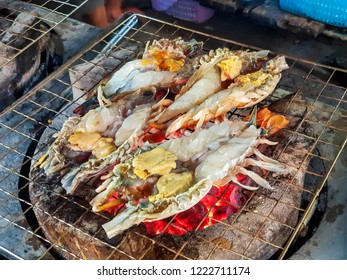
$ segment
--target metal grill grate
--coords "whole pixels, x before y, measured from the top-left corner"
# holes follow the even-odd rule
[[[87,2],[87,0],[69,1],[71,0],[61,1],[40,0],[18,1],[8,0],[0,1],[0,16],[1,21],[6,23],[5,27],[0,28],[0,35],[8,32],[10,26],[14,23],[17,16],[21,13],[29,15],[35,19],[35,25],[29,25],[21,20],[21,25],[24,27],[21,33],[16,33],[16,36],[12,39],[5,43],[6,47],[13,51],[13,54],[9,57],[4,58],[1,63],[0,67],[2,67],[14,60],[41,39],[48,33],[52,31],[57,26],[61,24],[69,17]],[[23,40],[27,43],[19,48],[13,45],[14,40],[19,40],[19,39]],[[25,35],[29,30],[34,30],[37,34],[32,38]],[[40,23],[43,23],[48,27],[44,29],[40,28]]]
[[[90,244],[94,244],[93,250],[102,250],[102,255],[107,255],[109,259],[157,259],[232,258],[250,259],[250,251],[255,250],[254,246],[264,247],[277,252],[276,258],[282,259],[286,257],[303,226],[307,221],[336,161],[346,144],[347,126],[346,71],[293,58],[287,58],[290,69],[285,72],[276,92],[283,91],[294,93],[294,97],[287,103],[287,109],[301,94],[310,103],[308,110],[295,129],[288,128],[289,140],[275,157],[280,158],[291,153],[291,143],[296,139],[310,144],[299,162],[293,162],[294,175],[285,182],[285,187],[277,189],[272,193],[253,193],[244,207],[228,221],[220,221],[212,227],[213,236],[202,231],[198,231],[179,237],[161,235],[154,237],[148,236],[142,228],[138,227],[128,232],[124,238],[107,240],[101,226],[97,229],[83,228],[83,219],[89,215],[95,215],[83,201],[73,200],[58,191],[53,196],[60,202],[52,201],[48,202],[58,206],[52,213],[48,213],[41,207],[45,201],[32,202],[28,196],[28,184],[39,184],[29,174],[30,167],[49,146],[46,140],[40,140],[40,136],[45,130],[58,131],[61,125],[50,121],[54,118],[66,119],[79,102],[73,98],[69,72],[76,70],[76,65],[83,64],[88,65],[88,71],[77,77],[73,84],[78,87],[87,78],[89,88],[96,85],[102,78],[89,74],[98,69],[106,75],[138,54],[139,47],[148,40],[181,37],[185,39],[194,38],[205,42],[205,50],[220,47],[228,47],[232,49],[256,49],[253,47],[215,37],[144,16],[133,15],[125,16],[123,21],[113,26],[57,71],[38,85],[25,96],[1,113],[0,122],[0,249],[12,258],[35,259],[46,259],[59,258],[59,254],[70,259],[80,259],[89,258]],[[270,220],[277,223],[280,228],[285,229],[290,237],[284,245],[258,236]],[[67,230],[63,232],[52,243],[44,234],[45,225],[52,226],[63,224]],[[287,202],[288,188],[301,189],[303,203],[299,206],[293,206]],[[284,207],[292,208],[299,217],[295,225],[281,219],[277,212]],[[62,219],[60,213],[71,203],[78,206],[78,218],[69,220]],[[241,233],[249,237],[243,248],[236,248],[224,241],[231,237],[236,239]],[[97,58],[104,56],[111,40],[114,44],[114,49],[110,55],[112,62],[108,66],[100,65]],[[252,202],[256,199],[266,199],[270,206],[262,212],[252,212]],[[252,217],[258,221],[256,228],[250,229],[242,221],[243,213],[251,213]],[[66,238],[73,238],[74,234],[79,234],[80,238],[73,251],[63,245]],[[301,173],[305,173],[305,183],[304,188],[296,182]],[[37,224],[33,209],[44,218],[44,222]],[[309,168],[308,161],[312,165],[319,164],[322,168]],[[205,249],[196,254],[192,253],[196,247]],[[281,177],[272,181],[281,185]],[[106,217],[98,215],[100,219],[106,221]],[[135,239],[137,248],[131,247]],[[304,130],[307,126],[311,127],[310,131]]]

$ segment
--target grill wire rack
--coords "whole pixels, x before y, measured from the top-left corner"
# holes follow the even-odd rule
[[[28,175],[31,164],[37,161],[39,152],[35,147],[39,146],[41,151],[48,149],[48,144],[41,141],[39,137],[46,128],[58,131],[61,127],[53,127],[51,120],[58,116],[67,118],[69,110],[75,108],[80,102],[73,98],[72,87],[68,72],[75,66],[81,64],[88,64],[90,69],[79,78],[83,80],[87,76],[94,86],[99,83],[100,77],[89,75],[92,69],[98,69],[106,75],[116,69],[125,62],[137,56],[139,48],[146,41],[165,37],[170,38],[182,37],[186,40],[192,38],[203,41],[205,50],[220,47],[227,47],[231,49],[258,49],[247,45],[202,33],[142,15],[125,15],[121,20],[115,23],[80,52],[15,103],[3,111],[0,116],[0,251],[11,259],[55,259],[57,251],[69,255],[70,259],[84,259],[83,246],[73,253],[56,242],[52,242],[43,234],[42,225],[30,222],[35,219],[33,209],[40,206],[34,204],[24,195],[33,179]],[[295,227],[276,220],[290,231],[290,237],[284,245],[273,244],[265,240],[258,240],[262,245],[274,248],[278,251],[276,258],[281,259],[286,258],[300,232],[310,216],[336,162],[346,144],[347,126],[347,102],[346,91],[347,71],[298,59],[291,57],[286,57],[290,68],[286,70],[277,88],[294,93],[294,98],[303,93],[310,101],[310,106],[300,124],[295,130],[287,130],[294,137],[302,137],[303,141],[310,141],[312,148],[302,158],[297,171],[305,172],[305,177],[312,177],[311,184],[302,190],[306,198],[305,206],[296,208],[300,218]],[[167,259],[195,259],[189,252],[190,243],[199,243],[210,249],[203,259],[216,258],[218,252],[223,251],[222,258],[232,258],[249,259],[246,246],[243,251],[235,251],[231,248],[226,248],[225,244],[194,233],[177,246],[172,246],[157,237],[151,237],[141,232],[134,232],[146,245],[145,251],[139,255],[124,249],[125,238],[120,244],[110,244],[99,238],[100,229],[92,235],[86,230],[83,234],[90,240],[98,241],[109,248],[109,258],[119,257],[127,259],[137,259],[160,258],[154,253],[159,251],[164,252]],[[95,59],[107,53],[111,41],[115,50],[121,51],[122,55],[112,58],[114,63],[106,69],[98,64]],[[219,235],[224,236],[230,228],[234,228],[240,214],[251,209],[247,203],[230,223],[219,222],[224,228]],[[315,158],[324,164],[325,170],[318,172],[306,169],[304,163]],[[292,207],[286,204],[285,191],[273,199],[274,203],[269,211],[276,211],[277,207]],[[76,224],[92,211],[87,207],[79,205],[81,209],[80,220],[69,223],[64,222],[69,228],[74,229]],[[310,133],[303,133],[302,127],[309,124],[316,128]],[[265,217],[255,231],[260,231],[270,217]],[[298,188],[293,178],[288,187]],[[49,218],[61,222],[53,213]],[[290,140],[284,147],[282,153],[286,153]],[[64,200],[69,200],[64,194],[58,194]],[[246,228],[236,229],[247,232]],[[321,104],[325,104],[323,113]]]
[[[2,67],[14,60],[45,36],[45,35],[53,30],[59,25],[63,24],[66,19],[81,8],[84,4],[88,2],[87,0],[73,0],[75,1],[68,0],[64,1],[38,0],[18,1],[8,0],[0,0],[0,10],[1,20],[6,21],[10,27],[13,24],[16,17],[19,13],[29,14],[36,20],[34,25],[30,26],[24,23],[21,24],[25,27],[23,33],[17,35],[11,40],[5,43],[8,48],[13,50],[13,54],[1,63],[0,67]],[[20,39],[27,41],[23,47],[19,48],[13,46],[13,41]],[[39,34],[32,38],[25,35],[29,30],[33,30]],[[46,29],[39,28],[40,23],[44,23],[47,27]],[[9,29],[0,29],[0,34],[6,33]],[[6,10],[7,10],[6,14],[1,15],[1,10]]]

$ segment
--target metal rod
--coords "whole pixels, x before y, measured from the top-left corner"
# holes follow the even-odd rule
[[[138,23],[138,19],[136,16],[132,16],[127,20],[122,28],[120,28],[106,45],[100,52],[101,53],[97,56],[103,55],[107,56],[112,50],[113,49],[115,45],[117,45],[130,30]]]

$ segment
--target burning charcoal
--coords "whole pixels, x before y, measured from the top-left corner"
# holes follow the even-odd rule
[[[229,199],[232,205],[236,206],[241,207],[245,204],[248,198],[247,197],[244,193],[242,189],[240,187],[236,186],[232,187],[234,188],[229,188],[232,189],[232,190],[230,194]]]
[[[144,223],[148,234],[151,235],[156,235],[160,233],[163,233],[164,231],[167,226],[167,222],[163,221],[165,220],[162,220],[158,221],[148,222]]]
[[[223,205],[219,205],[213,208],[210,215],[211,216],[215,219],[219,221],[223,221],[224,220],[231,215],[238,212],[238,210],[237,208],[222,202],[221,203],[219,203]]]
[[[177,215],[176,219],[175,219],[177,224],[188,230],[193,230],[197,228],[203,218],[203,216],[196,212],[191,209]]]

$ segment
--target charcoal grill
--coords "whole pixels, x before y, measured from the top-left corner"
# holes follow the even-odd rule
[[[222,239],[234,229],[243,212],[252,212],[250,201],[259,194],[253,193],[247,204],[228,222],[220,222],[212,227],[219,227],[218,238],[208,236],[195,232],[174,243],[175,238],[168,239],[148,236],[144,231],[136,230],[119,242],[109,242],[102,237],[102,228],[92,233],[87,229],[82,233],[86,238],[85,244],[78,245],[76,250],[72,251],[57,242],[53,242],[45,236],[44,223],[37,223],[33,210],[41,207],[31,201],[28,196],[28,189],[33,180],[29,175],[30,167],[38,160],[40,152],[47,149],[48,144],[39,137],[46,129],[59,130],[59,125],[51,124],[54,118],[66,118],[71,110],[79,104],[80,100],[73,98],[71,83],[68,70],[82,63],[90,65],[90,69],[102,67],[92,59],[105,55],[110,41],[115,42],[112,49],[122,51],[120,56],[114,58],[113,68],[104,69],[104,73],[109,73],[137,55],[140,46],[145,42],[152,39],[182,37],[186,39],[194,38],[205,42],[204,49],[223,47],[234,49],[258,49],[251,46],[209,35],[142,15],[125,15],[121,20],[115,23],[99,37],[28,93],[0,114],[0,249],[7,257],[18,259],[48,259],[61,258],[61,254],[71,259],[85,259],[84,250],[90,241],[94,240],[107,247],[109,251],[108,258],[144,259],[153,258],[173,259],[212,258],[231,258],[250,259],[247,250],[252,250],[246,246],[243,251],[235,251],[224,243]],[[304,203],[295,208],[298,212],[298,222],[293,226],[273,217],[263,217],[252,238],[257,240],[260,246],[265,246],[277,252],[273,257],[280,259],[288,258],[296,245],[299,236],[308,223],[316,207],[318,199],[326,187],[326,182],[347,142],[346,116],[347,102],[345,81],[342,77],[347,77],[347,71],[287,56],[289,67],[278,86],[275,95],[282,91],[293,93],[294,99],[302,94],[309,102],[308,110],[297,128],[287,130],[294,137],[298,137],[312,144],[310,149],[304,154],[288,187],[299,188],[295,182],[295,175],[304,172],[306,179],[311,178],[302,190]],[[288,240],[283,244],[277,244],[257,238],[257,234],[265,226],[268,219],[274,219],[289,231]],[[76,230],[76,224],[82,222],[84,216],[91,213],[89,207],[58,192],[59,198],[77,204],[81,210],[80,219],[71,223],[61,220],[53,214],[47,215],[47,222],[54,221],[63,223],[72,230],[62,234],[58,241]],[[274,202],[267,211],[271,213],[279,207],[293,207],[286,204],[286,189],[273,198]],[[201,244],[206,248],[205,253],[196,256],[188,253],[192,244]],[[135,253],[126,246],[128,242],[135,242],[141,239],[141,251]],[[101,80],[89,75],[89,71],[80,76],[80,80],[87,78],[95,86]],[[321,164],[322,168],[316,169],[307,167],[307,161]],[[283,147],[279,155],[289,152],[290,140]],[[302,129],[307,126],[312,127],[309,131]],[[253,214],[262,217],[262,212]],[[248,229],[238,228],[240,232]],[[135,240],[128,237],[135,236]]]
[[[51,1],[28,1],[0,0],[0,53],[0,68],[2,89],[1,96],[0,110],[2,110],[18,98],[29,91],[32,87],[62,64],[63,61],[75,54],[80,47],[80,44],[84,44],[98,33],[97,29],[84,23],[74,20],[69,16],[87,1],[79,1],[80,5],[72,4],[68,1],[61,2]],[[86,31],[88,28],[89,32],[81,38],[81,30]]]
[[[75,1],[66,0],[68,1],[31,0],[25,2],[9,0],[11,1],[0,1],[0,9],[6,9],[10,12],[1,17],[12,25],[14,21],[13,16],[21,12],[30,14],[38,20],[34,26],[27,26],[27,30],[33,29],[40,34],[34,38],[25,37],[25,33],[19,34],[17,38],[19,37],[27,41],[27,43],[22,49],[15,48],[11,45],[12,41],[9,41],[5,44],[10,48],[14,48],[15,53],[0,65],[2,67],[15,59],[27,50],[34,44],[44,37],[48,33],[55,29],[58,26],[64,23],[68,17],[69,17],[88,1],[85,0]],[[43,30],[37,28],[40,22],[44,23],[49,26],[47,29]],[[36,14],[31,14],[32,10],[38,13]],[[0,30],[1,34],[8,30]]]

